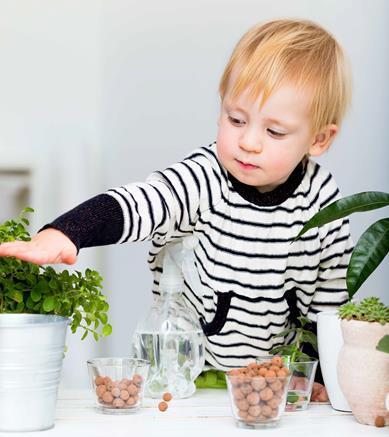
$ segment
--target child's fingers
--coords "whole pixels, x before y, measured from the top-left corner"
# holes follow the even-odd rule
[[[54,262],[51,255],[45,251],[38,249],[32,242],[14,241],[16,242],[4,243],[0,245],[0,256],[12,256],[24,261],[30,262],[36,264],[45,264]]]
[[[4,243],[0,244],[0,256],[16,256],[24,251],[25,251],[27,242],[17,241],[13,242]]]
[[[312,389],[311,401],[316,402],[326,402],[330,399],[328,399],[328,395],[326,389],[322,384],[314,382]]]
[[[329,398],[325,387],[323,387],[320,392],[319,392],[317,397],[317,401],[322,402],[328,402],[329,400]]]

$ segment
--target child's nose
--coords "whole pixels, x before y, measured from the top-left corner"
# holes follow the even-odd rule
[[[245,134],[241,139],[240,143],[240,147],[244,150],[248,152],[261,153],[263,148],[262,146],[262,142],[259,136],[258,135],[250,134]]]

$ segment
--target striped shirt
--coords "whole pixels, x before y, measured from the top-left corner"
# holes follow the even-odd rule
[[[213,367],[224,370],[245,365],[255,357],[268,352],[273,347],[293,339],[293,335],[285,339],[273,336],[290,327],[297,314],[302,314],[315,322],[317,312],[342,305],[348,299],[345,278],[352,247],[348,219],[341,219],[309,231],[297,241],[292,241],[306,222],[319,210],[341,196],[332,175],[311,159],[299,164],[286,182],[269,193],[263,193],[234,179],[221,165],[214,144],[192,151],[186,158],[162,171],[153,172],[145,182],[129,184],[109,190],[62,216],[49,226],[59,228],[73,240],[78,248],[97,245],[151,240],[148,262],[154,277],[153,294],[159,294],[159,282],[162,270],[164,245],[190,235],[197,237],[199,243],[194,252],[196,265],[202,286],[201,290],[192,289],[186,281],[183,290],[185,301],[199,317],[206,337],[206,361]],[[84,217],[76,227],[75,215]]]

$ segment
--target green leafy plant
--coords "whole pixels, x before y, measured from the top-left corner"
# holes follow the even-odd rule
[[[295,326],[279,333],[273,337],[284,337],[293,332],[295,333],[295,337],[294,341],[289,344],[281,345],[275,347],[270,350],[270,354],[278,354],[282,356],[290,356],[290,363],[296,362],[309,361],[313,359],[313,358],[301,351],[303,344],[307,343],[311,345],[316,352],[317,350],[317,338],[315,334],[308,330],[304,328],[312,322],[304,316],[301,316],[297,318],[300,326]]]
[[[40,266],[11,257],[0,257],[0,313],[24,313],[53,314],[69,318],[71,330],[74,334],[79,327],[84,331],[82,340],[91,332],[96,341],[101,337],[111,334],[112,328],[108,321],[107,314],[109,307],[105,297],[102,293],[102,277],[94,270],[86,269],[84,274],[78,271],[71,273],[66,270],[58,272],[51,267]],[[29,241],[31,238],[25,226],[30,224],[25,214],[35,211],[31,208],[25,208],[16,220],[9,220],[0,225],[0,243],[8,242],[16,240]]]
[[[381,262],[389,251],[389,218],[384,218],[379,220],[374,223],[362,234],[353,250],[346,276],[348,293],[351,299],[360,287]],[[338,219],[343,218],[357,212],[368,211],[384,207],[389,205],[389,193],[370,191],[372,192],[363,192],[348,196],[332,203],[315,214],[305,225],[295,239],[296,240],[310,229],[321,226]]]

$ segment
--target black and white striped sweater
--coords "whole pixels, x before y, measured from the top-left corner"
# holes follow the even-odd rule
[[[291,242],[305,223],[320,209],[340,197],[339,191],[331,174],[311,160],[299,164],[286,182],[269,193],[261,193],[253,187],[244,185],[227,173],[218,160],[215,143],[194,151],[183,160],[162,171],[153,172],[144,183],[133,183],[110,190],[93,198],[60,217],[48,226],[56,228],[68,235],[78,248],[107,244],[151,240],[148,262],[154,276],[153,293],[157,294],[162,267],[161,250],[166,244],[188,235],[195,235],[200,242],[195,250],[196,263],[203,290],[192,290],[186,282],[183,295],[190,307],[198,314],[206,336],[206,360],[212,366],[222,369],[246,365],[253,357],[266,353],[273,347],[283,342],[283,338],[274,338],[274,335],[287,328],[300,312],[315,322],[318,311],[337,307],[347,300],[345,277],[352,248],[348,219],[340,220],[310,231],[296,242]]]

